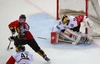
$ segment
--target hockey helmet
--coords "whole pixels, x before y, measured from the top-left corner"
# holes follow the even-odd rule
[[[25,46],[23,45],[19,45],[18,47],[18,51],[25,51]]]
[[[67,15],[65,15],[62,17],[62,21],[64,24],[69,22],[70,20]]]
[[[21,14],[19,18],[19,21],[21,19],[25,19],[26,21],[26,16],[23,14]]]

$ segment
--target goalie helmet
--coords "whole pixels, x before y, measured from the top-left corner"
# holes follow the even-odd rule
[[[18,53],[20,51],[21,52],[25,51],[25,46],[21,45],[19,45],[18,48]]]
[[[69,23],[70,20],[67,15],[65,15],[62,17],[62,21],[65,25],[65,23]]]

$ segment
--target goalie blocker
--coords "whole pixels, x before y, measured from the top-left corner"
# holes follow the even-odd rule
[[[66,29],[64,32],[63,34],[63,32],[59,33],[59,36],[58,33],[54,32],[51,32],[51,44],[57,44],[58,42],[59,41],[71,43],[75,45],[79,43],[90,44],[94,41],[93,40],[92,37],[91,37],[86,34],[84,34],[71,31],[73,30]]]
[[[58,36],[57,32],[51,32],[51,44],[55,44],[58,43]]]

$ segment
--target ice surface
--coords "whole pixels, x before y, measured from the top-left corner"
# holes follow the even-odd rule
[[[0,32],[1,30],[0,37],[0,64],[5,64],[5,63],[10,56],[15,52],[15,48],[12,50],[7,51],[6,49],[9,43],[9,42],[8,38],[11,34],[8,28],[8,24],[12,21],[18,19],[18,16],[23,13],[27,15],[28,19],[27,17],[27,22],[30,26],[30,30],[35,38],[37,42],[40,46],[45,52],[51,60],[51,62],[47,62],[40,56],[33,51],[30,47],[26,45],[26,50],[33,54],[34,57],[33,64],[100,64],[100,39],[96,39],[94,40],[95,42],[90,45],[86,45],[82,44],[78,45],[74,45],[65,43],[59,43],[55,45],[50,44],[50,32],[52,31],[52,27],[56,24],[56,20],[49,15],[45,13],[40,13],[40,11],[37,15],[37,9],[36,11],[35,7],[31,6],[24,1],[23,0],[19,1],[21,0],[16,0],[16,2],[17,3],[12,3],[15,2],[14,0],[8,1],[4,0],[0,0],[0,11],[1,9],[0,14],[1,14],[0,17],[1,21],[0,19]],[[36,38],[37,36],[42,37],[48,38],[47,39],[47,40]],[[18,4],[17,9],[12,5],[17,4]],[[12,48],[13,46],[14,48],[13,43],[13,41],[11,44]]]
[[[100,52],[99,53],[100,46],[99,39],[93,41],[96,41],[90,45],[81,44],[79,45],[75,45],[64,43],[59,43],[55,45],[50,44],[50,32],[52,31],[52,27],[57,23],[56,20],[55,20],[51,17],[46,14],[42,13],[40,14],[34,15],[29,17],[28,20],[29,25],[31,26],[31,30],[30,30],[34,36],[38,36],[42,37],[47,38],[47,40],[36,38],[35,38],[38,43],[41,47],[42,49],[43,47],[43,49],[47,54],[49,58],[50,56],[51,62],[52,63],[46,63],[49,64],[99,64],[100,54],[99,56]],[[41,61],[45,61],[43,60],[39,57],[37,59],[37,56],[34,56],[34,62],[35,60],[37,61],[36,64],[39,60],[40,61],[42,62],[39,64],[45,64],[45,63]],[[32,51],[31,49],[30,51]],[[33,55],[35,55],[34,53]]]

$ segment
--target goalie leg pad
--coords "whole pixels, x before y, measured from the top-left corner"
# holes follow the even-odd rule
[[[80,43],[89,44],[91,44],[93,42],[93,38],[86,34],[82,34],[82,36],[80,40]]]
[[[90,44],[94,42],[92,37],[91,37],[87,35],[88,42],[87,40],[86,44]]]
[[[80,41],[81,35],[76,32],[74,32],[68,29],[66,29],[64,33],[60,33],[59,37],[60,36],[64,38],[62,39],[65,40],[67,42],[69,42],[75,45],[76,44]]]
[[[59,36],[58,42],[59,40],[59,42],[63,42],[72,43],[74,41],[72,40],[68,37],[72,37],[71,36],[64,33],[60,33]]]

